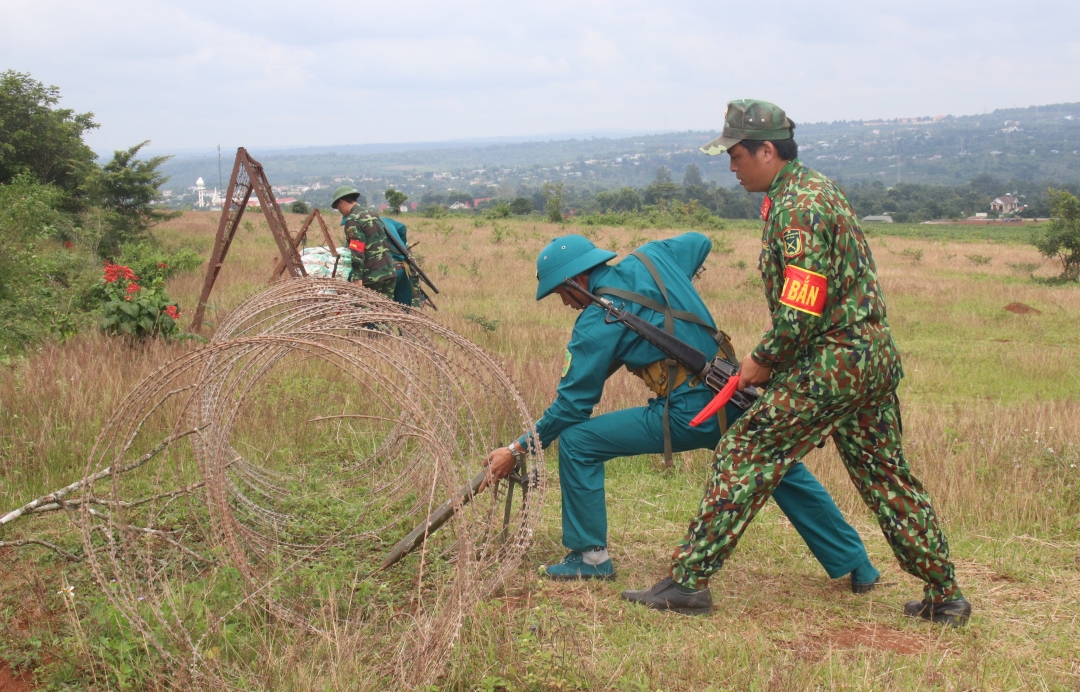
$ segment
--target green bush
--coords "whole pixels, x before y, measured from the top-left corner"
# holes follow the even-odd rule
[[[135,338],[144,338],[156,336],[170,337],[176,330],[179,317],[179,307],[169,299],[164,289],[164,279],[160,273],[153,273],[140,278],[127,266],[115,264],[106,264],[101,283],[101,290],[104,295],[103,317],[98,326],[109,336],[124,335]]]
[[[57,186],[38,182],[30,175],[19,175],[8,184],[0,184],[0,358],[20,353],[28,346],[48,338],[63,338],[77,331],[84,316],[78,309],[79,298],[93,282],[95,260],[89,250],[63,238],[77,238],[81,232],[72,226],[71,216],[60,211],[66,196]]]
[[[1059,278],[1063,280],[1075,281],[1080,280],[1080,200],[1065,190],[1049,190],[1053,219],[1042,232],[1033,237],[1032,242],[1044,257],[1058,259],[1062,264],[1063,271]]]

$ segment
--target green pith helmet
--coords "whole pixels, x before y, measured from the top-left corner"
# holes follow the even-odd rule
[[[539,301],[548,295],[566,279],[574,277],[616,257],[616,253],[596,248],[592,242],[580,235],[567,235],[554,239],[541,250],[537,258],[537,270],[538,288],[535,300]]]
[[[335,190],[331,206],[332,208],[336,208],[337,203],[342,199],[351,195],[354,195],[358,198],[360,194],[356,189],[346,186],[341,186]]]
[[[700,148],[702,152],[709,155],[718,155],[727,151],[733,146],[744,139],[755,140],[783,140],[792,138],[795,125],[777,105],[768,102],[754,99],[743,99],[729,102],[725,114],[725,119],[722,135]]]

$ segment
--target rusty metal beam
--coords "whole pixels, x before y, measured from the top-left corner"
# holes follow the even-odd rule
[[[290,275],[300,277],[306,276],[300,257],[293,243],[284,218],[274,198],[272,189],[266,178],[262,165],[251,157],[244,147],[238,148],[226,195],[210,261],[194,317],[190,328],[194,332],[201,331],[206,306],[251,195],[255,193],[272,234],[278,246],[283,269],[288,271]]]
[[[298,250],[305,241],[309,228],[314,220],[317,220],[324,239],[332,255],[336,258],[338,255],[334,242],[331,236],[327,225],[319,209],[315,208],[308,216],[303,223],[297,235],[291,239],[293,247]],[[279,256],[275,261],[274,266],[270,275],[270,281],[278,279],[285,271],[285,264]]]

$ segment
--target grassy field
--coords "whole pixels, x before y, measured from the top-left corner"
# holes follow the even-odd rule
[[[751,689],[1080,689],[1080,378],[1080,287],[1040,282],[1058,271],[1023,241],[1030,229],[894,225],[869,231],[907,376],[901,389],[908,456],[931,495],[950,540],[961,584],[975,611],[968,629],[946,631],[901,617],[902,603],[921,594],[918,582],[900,571],[875,523],[852,488],[830,444],[806,461],[828,487],[883,571],[885,585],[866,597],[849,594],[846,579],[830,581],[775,505],[767,505],[713,585],[714,615],[696,619],[629,607],[617,597],[621,589],[647,587],[666,572],[668,557],[697,506],[711,457],[707,451],[681,455],[670,470],[651,457],[614,460],[607,469],[610,546],[619,576],[613,583],[555,584],[537,579],[536,567],[561,558],[558,492],[549,493],[539,532],[521,570],[466,623],[439,689],[535,689],[702,690]],[[499,357],[538,417],[552,397],[575,314],[553,298],[535,304],[535,255],[555,235],[580,231],[619,254],[678,231],[562,226],[530,220],[450,219],[404,219],[421,261],[442,290],[436,318]],[[88,333],[64,344],[51,344],[0,373],[0,513],[78,478],[100,427],[127,392],[163,362],[198,346],[193,342],[132,347]],[[93,620],[56,593],[64,583],[94,589],[84,569],[36,548],[0,552],[0,657],[24,672],[23,682],[45,689],[109,689],[98,676],[115,664],[89,628]],[[741,354],[753,345],[769,321],[757,271],[758,223],[729,221],[727,230],[709,231],[715,246],[697,288]],[[352,689],[364,686],[364,672],[354,664],[363,641],[265,662],[265,676],[249,684],[262,689]],[[234,242],[206,316],[212,324],[265,282],[276,250],[264,223],[254,220]],[[156,232],[166,244],[209,252],[217,219],[211,214],[189,212]],[[642,403],[648,394],[639,381],[621,371],[611,378],[597,413]],[[174,278],[168,289],[190,316],[202,281],[201,273]],[[75,546],[69,525],[59,518],[32,526],[61,545]],[[15,523],[0,540],[21,538],[28,527]]]

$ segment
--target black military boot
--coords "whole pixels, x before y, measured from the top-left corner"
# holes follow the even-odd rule
[[[621,597],[626,600],[659,610],[667,610],[686,615],[701,615],[710,614],[712,607],[711,591],[707,588],[686,593],[680,590],[671,577],[666,577],[651,588],[646,590],[628,590],[622,592]]]
[[[917,617],[938,624],[946,624],[953,627],[960,627],[966,625],[971,613],[971,604],[962,598],[940,603],[935,603],[924,600],[908,601],[904,607],[904,614],[909,617]]]

